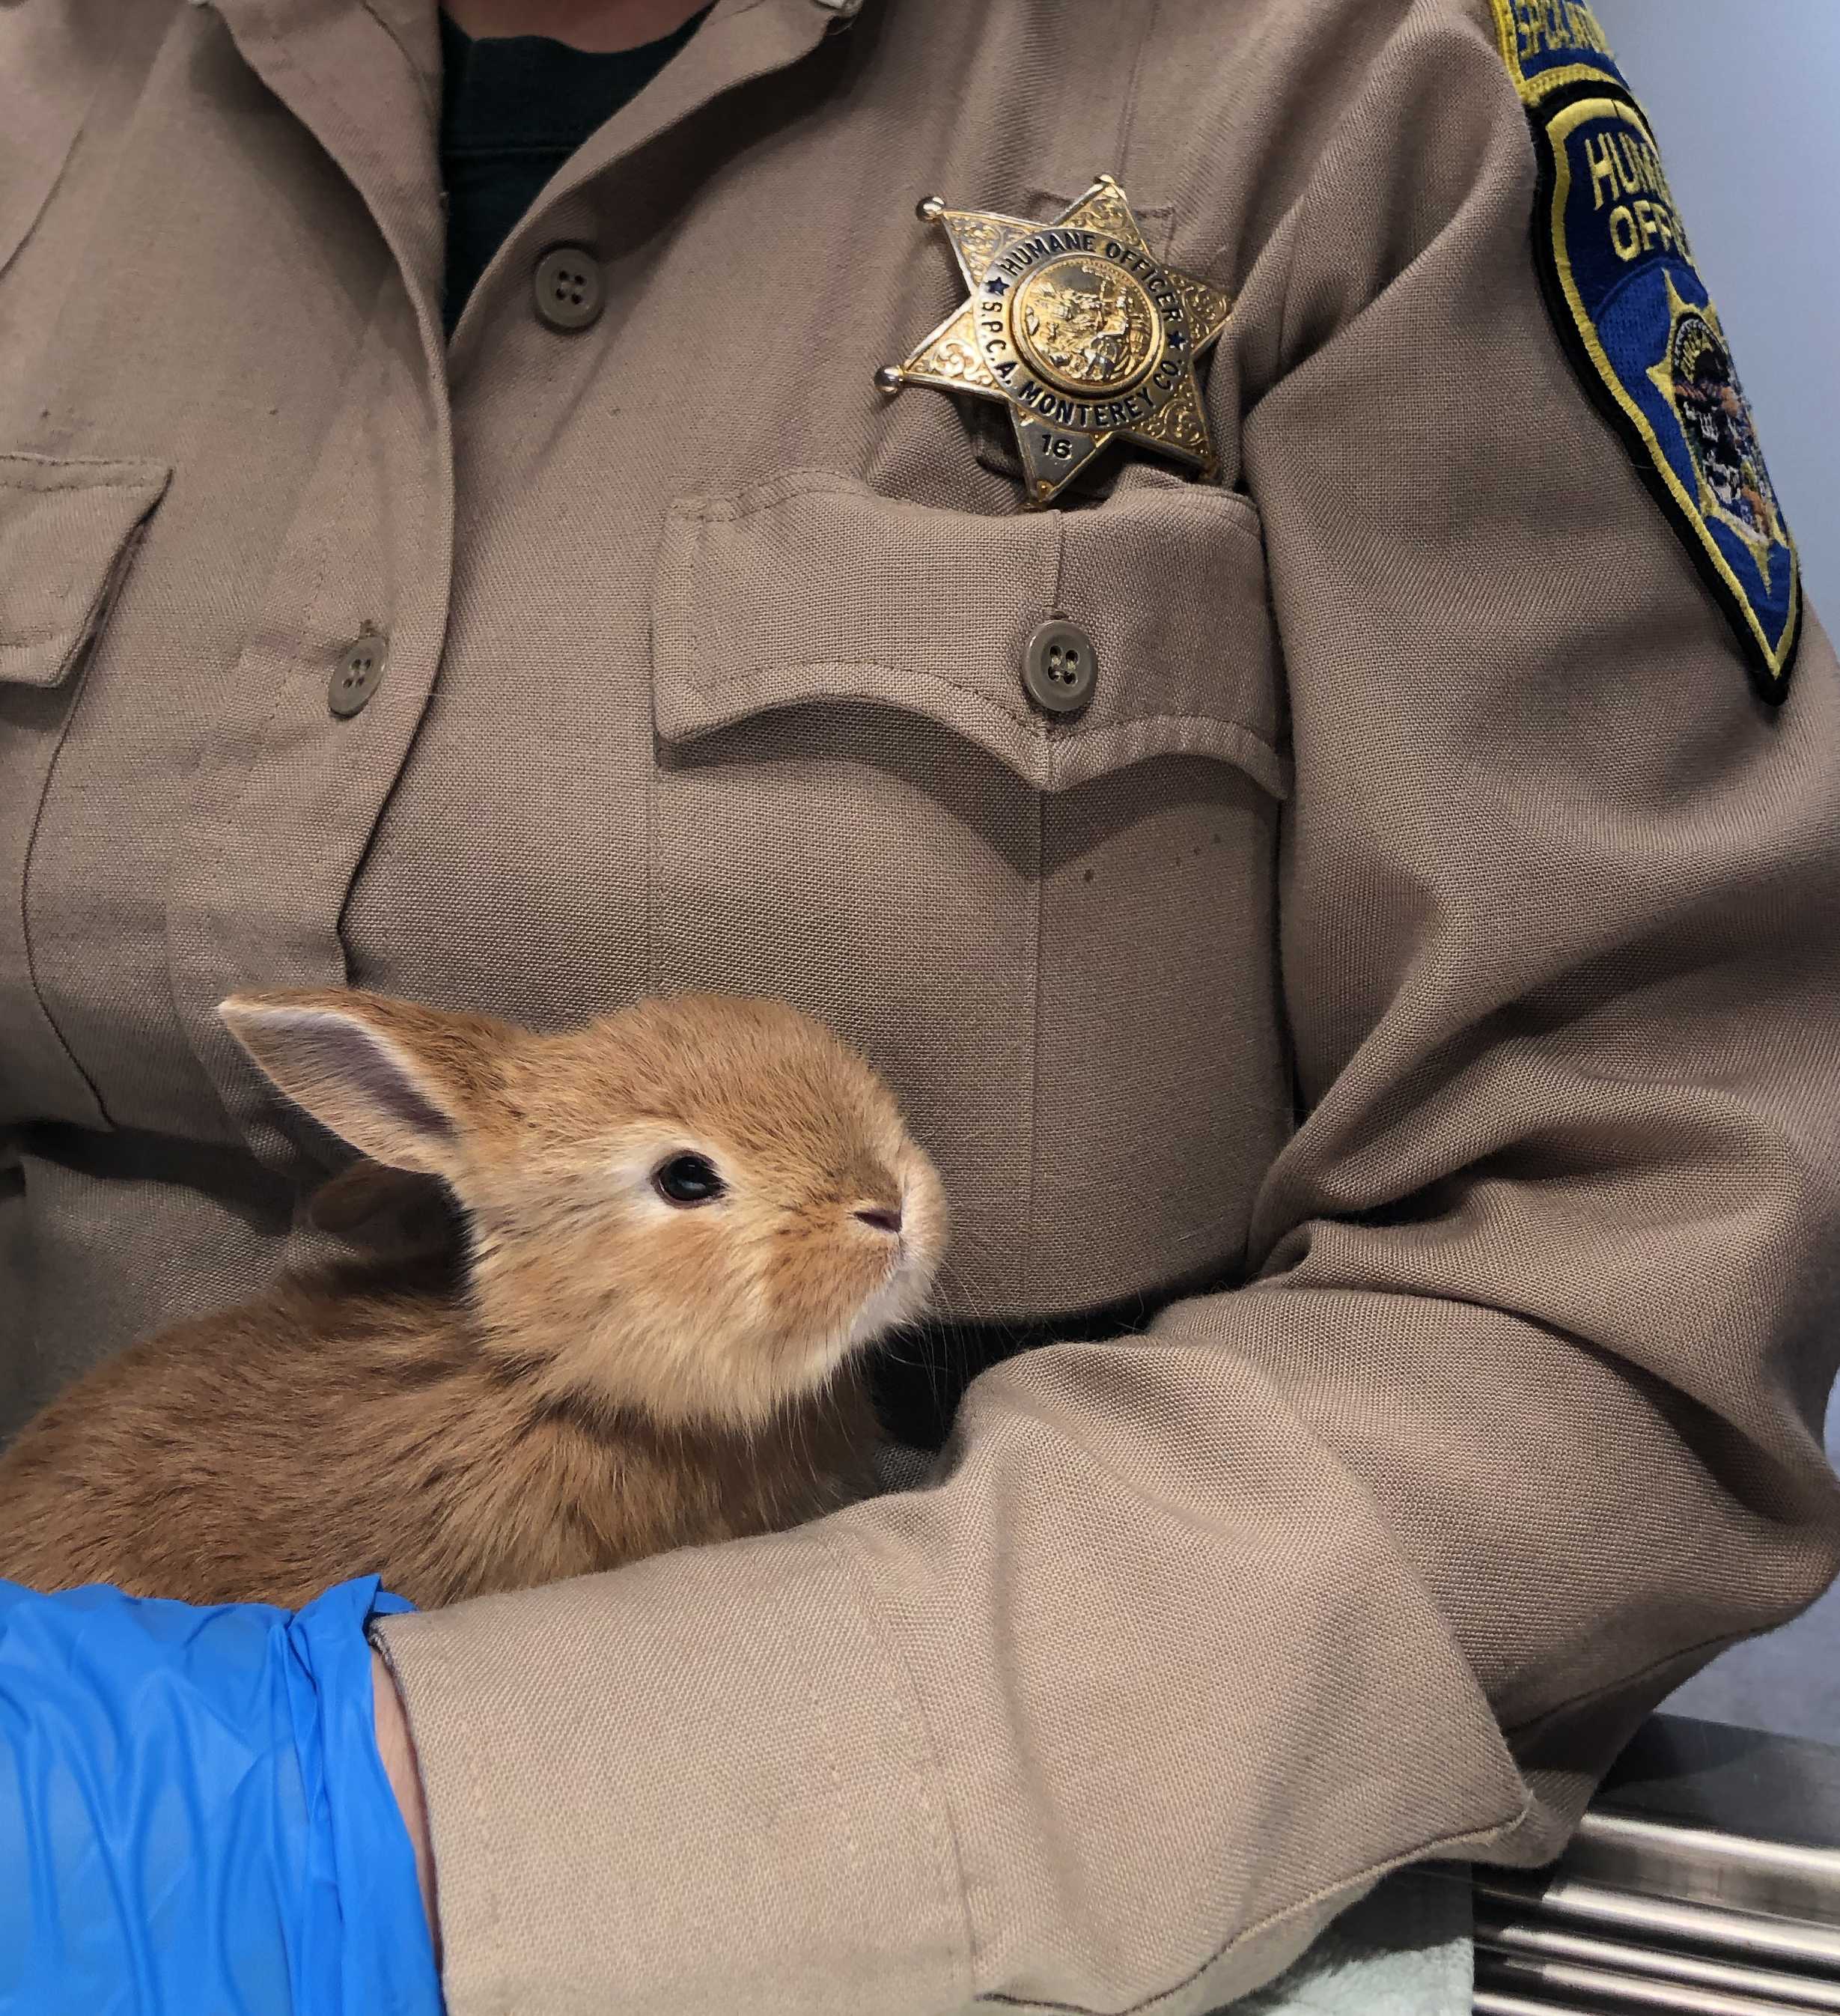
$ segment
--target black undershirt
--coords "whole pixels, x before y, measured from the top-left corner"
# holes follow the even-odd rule
[[[611,52],[585,52],[553,38],[534,35],[474,39],[457,27],[443,8],[438,11],[443,64],[443,96],[440,142],[441,176],[448,198],[444,319],[450,339],[470,293],[492,256],[560,166],[601,125],[654,77],[689,40],[711,9],[707,5],[672,34],[633,49]]]

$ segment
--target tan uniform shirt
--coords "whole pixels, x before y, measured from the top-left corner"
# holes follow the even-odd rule
[[[130,1337],[247,1294],[309,1246],[299,1199],[340,1160],[239,1053],[212,1012],[237,987],[349,983],[560,1027],[650,992],[705,987],[781,995],[826,1019],[891,1077],[956,1205],[952,1314],[1048,1337],[974,1379],[931,1478],[806,1527],[388,1625],[429,1787],[452,2011],[940,2016],[972,2005],[1208,2010],[1270,1978],[1385,1869],[1420,1859],[1548,1859],[1639,1721],[1724,1644],[1790,1618],[1840,1569],[1840,1496],[1816,1434],[1835,1363],[1840,1091],[1840,679],[1812,617],[1786,705],[1760,698],[1723,614],[1561,347],[1530,254],[1537,153],[1488,0],[870,0],[852,22],[810,0],[722,0],[682,54],[562,170],[484,272],[444,355],[433,0],[40,0],[0,18],[0,1361],[12,1420]],[[1203,379],[1223,481],[1122,452],[1078,502],[1026,513],[1003,436],[936,391],[873,387],[966,291],[917,198],[1050,218],[1105,171],[1120,179],[1158,253],[1238,299]],[[1022,690],[1023,640],[1057,610],[1090,632],[1102,676],[1086,714],[1051,724]],[[532,271],[560,243],[600,262],[603,311],[567,332],[535,312]],[[368,704],[337,715],[328,694],[356,640],[384,654]],[[1161,1311],[1141,1335],[1086,1316],[1137,1296]]]

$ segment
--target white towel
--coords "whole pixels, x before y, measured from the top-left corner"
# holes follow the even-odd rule
[[[1412,1865],[1385,1878],[1363,1899],[1337,1917],[1284,1975],[1230,2006],[1233,2016],[1471,2016],[1475,1978],[1471,1875],[1467,1863]]]

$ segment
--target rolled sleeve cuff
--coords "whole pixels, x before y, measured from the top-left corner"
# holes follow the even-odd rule
[[[915,2013],[959,2005],[972,1996],[967,1918],[938,1768],[916,1693],[877,1627],[846,1544],[816,1527],[675,1552],[613,1573],[376,1622],[373,1635],[398,1681],[418,1750],[430,1812],[450,2016],[517,2011],[731,2016],[738,2007]],[[835,1954],[848,1973],[812,2000],[813,1953]]]

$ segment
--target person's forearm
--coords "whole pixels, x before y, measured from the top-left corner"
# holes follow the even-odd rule
[[[439,1924],[435,1901],[434,1867],[425,1798],[413,1742],[399,1694],[384,1659],[373,1651],[373,1673],[377,1743],[380,1754],[413,1846],[418,1877],[437,1966],[441,1952]]]
[[[432,1874],[414,1750],[387,1668],[380,1669],[367,1634],[373,1620],[412,1608],[372,1574],[332,1586],[298,1611],[262,1604],[185,1604],[96,1583],[48,1594],[0,1579],[0,1870],[31,1872],[23,1894],[0,1917],[0,2008],[44,2016],[85,2016],[100,2006],[191,2010],[252,2007],[307,2016],[373,2008],[398,2016],[440,2016],[444,2006],[431,1923]]]

